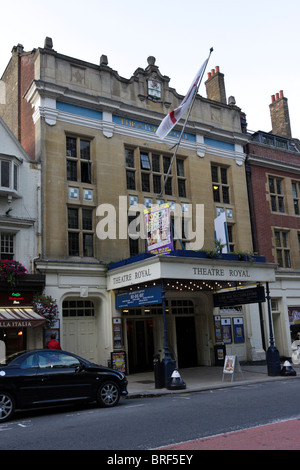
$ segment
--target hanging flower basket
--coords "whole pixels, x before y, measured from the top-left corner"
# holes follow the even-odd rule
[[[50,296],[43,295],[39,295],[33,298],[33,310],[37,313],[42,316],[46,319],[46,328],[52,328],[58,318],[59,310],[55,299]]]
[[[27,269],[20,263],[18,261],[12,260],[0,260],[0,282],[8,282],[13,288],[16,284],[18,279],[22,277],[27,273]]]

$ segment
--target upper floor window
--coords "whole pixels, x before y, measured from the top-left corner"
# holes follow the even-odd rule
[[[290,268],[291,266],[290,256],[290,252],[288,240],[288,232],[280,230],[275,230],[274,233],[275,236],[276,252],[277,261],[279,265],[279,267],[283,267]]]
[[[300,213],[300,183],[298,182],[292,182],[292,191],[293,197],[294,211],[296,215],[299,215]]]
[[[213,196],[214,202],[221,202],[226,204],[230,204],[230,196],[228,178],[228,172],[226,167],[219,166],[215,165],[211,165],[212,186],[213,192]]]
[[[12,260],[14,257],[14,234],[4,232],[0,232],[0,257],[1,259],[5,259]]]
[[[126,180],[127,190],[137,190],[140,183],[141,192],[160,194],[164,184],[164,194],[182,197],[187,197],[186,192],[185,159],[181,158],[177,158],[168,175],[168,171],[171,163],[171,157],[148,151],[136,150],[125,148]],[[136,152],[137,159],[135,162],[135,153]],[[165,183],[167,173],[168,177]]]
[[[93,210],[91,209],[80,207],[68,207],[68,251],[69,256],[94,257],[93,238]]]
[[[271,210],[275,212],[285,212],[283,188],[282,180],[278,178],[273,177],[269,177],[269,186],[271,205]]]
[[[134,153],[133,149],[125,149],[125,155],[126,175],[126,185],[127,189],[131,190],[135,190],[136,188],[136,175],[134,159]]]
[[[18,189],[18,167],[15,162],[11,161],[13,160],[0,159],[0,188],[3,189],[15,190],[16,192]]]
[[[67,170],[67,181],[75,181],[85,183],[91,183],[91,151],[90,146],[91,144],[89,140],[87,140],[75,137],[71,137],[67,136],[66,139]]]

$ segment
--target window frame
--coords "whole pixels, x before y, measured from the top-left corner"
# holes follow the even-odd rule
[[[291,260],[289,242],[289,231],[275,228],[274,231],[275,249],[276,255],[276,259],[279,266],[279,267],[284,268],[291,268]]]
[[[5,259],[12,260],[14,259],[15,251],[15,234],[11,232],[0,231],[0,259]],[[4,248],[7,247],[12,249],[5,250]],[[11,238],[7,241],[6,239],[7,237]]]
[[[230,188],[228,171],[229,167],[222,165],[211,163],[211,171],[212,189],[213,199],[214,203],[223,204],[230,204],[231,195]]]
[[[6,158],[0,155],[0,191],[11,191],[18,192],[19,184],[19,165],[17,163],[16,159],[12,158]],[[4,182],[4,178],[7,180],[7,184],[3,184]],[[7,166],[7,170],[4,170],[5,163]]]
[[[295,181],[295,180],[291,182],[292,186],[293,204],[294,210],[294,214],[296,215],[300,215],[300,181]]]
[[[86,184],[92,184],[92,151],[91,146],[92,140],[88,138],[79,136],[66,135],[66,178],[68,182],[74,182]],[[88,147],[83,147],[83,143],[88,144]],[[71,141],[73,141],[73,145],[71,145]]]
[[[95,255],[95,250],[94,243],[95,245],[94,228],[94,209],[87,206],[67,206],[67,221],[68,243],[68,257],[76,257],[93,258]],[[91,213],[88,219],[90,229],[83,225],[87,223],[87,213]]]
[[[269,175],[268,178],[268,185],[269,189],[270,201],[271,211],[273,212],[282,213],[286,213],[285,206],[286,208],[285,200],[284,189],[283,185],[284,179],[282,178],[276,177],[278,176]],[[272,186],[271,184],[272,181]]]

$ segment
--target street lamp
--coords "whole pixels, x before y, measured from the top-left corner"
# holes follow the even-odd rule
[[[173,372],[175,368],[175,361],[171,357],[169,349],[168,340],[167,322],[166,315],[166,300],[164,282],[162,278],[161,283],[161,288],[162,302],[163,314],[164,336],[164,357],[162,360],[162,374],[163,386],[166,387],[171,378]]]
[[[279,352],[275,345],[274,340],[272,323],[271,308],[271,304],[270,300],[271,300],[269,288],[269,284],[270,283],[266,282],[266,296],[268,309],[269,331],[269,347],[266,353],[267,364],[268,374],[270,376],[276,376],[280,375],[280,359]]]

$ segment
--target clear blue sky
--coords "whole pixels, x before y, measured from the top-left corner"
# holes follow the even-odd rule
[[[20,42],[26,51],[43,46],[46,35],[52,38],[55,51],[97,64],[102,54],[108,55],[109,66],[118,71],[121,76],[129,79],[138,67],[146,68],[148,55],[154,56],[162,74],[171,77],[170,85],[184,96],[192,79],[209,52],[210,47],[214,48],[208,67],[208,71],[218,65],[224,74],[227,98],[233,94],[237,105],[247,114],[248,129],[271,131],[269,107],[271,96],[283,90],[288,100],[293,137],[300,139],[299,47],[300,41],[300,0],[254,0],[247,2],[236,0],[158,0],[86,0],[82,2],[67,0],[52,0],[48,2],[37,0],[16,0],[11,3],[5,2],[1,7],[0,52],[0,78],[11,56],[11,49]],[[204,79],[198,93],[206,97]]]

